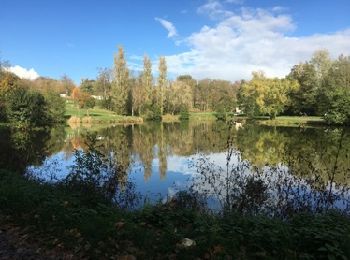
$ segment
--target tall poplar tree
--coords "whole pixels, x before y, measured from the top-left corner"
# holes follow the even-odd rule
[[[146,105],[150,105],[152,104],[153,94],[153,85],[152,66],[151,61],[147,55],[144,56],[143,65],[142,84],[142,86],[145,91],[145,100],[144,100]]]
[[[160,108],[161,115],[163,115],[164,105],[164,95],[165,89],[167,82],[167,68],[166,61],[164,56],[161,56],[159,60],[159,68],[158,87],[158,104]]]
[[[114,78],[112,84],[112,91],[111,95],[112,105],[114,111],[119,114],[127,114],[127,104],[129,88],[129,74],[124,55],[124,50],[120,45],[118,49],[118,53],[114,59]]]

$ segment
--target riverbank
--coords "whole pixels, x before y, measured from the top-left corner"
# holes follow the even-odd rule
[[[300,127],[311,126],[328,125],[322,117],[314,116],[301,116],[303,117],[295,116],[279,116],[274,119],[270,119],[267,117],[255,117],[251,119],[259,124],[271,126],[295,126]]]
[[[122,259],[192,259],[196,258],[211,259],[225,258],[242,259],[260,258],[265,259],[297,259],[305,257],[318,259],[324,257],[343,258],[350,257],[350,222],[349,217],[335,213],[311,215],[305,214],[297,214],[287,220],[257,216],[249,216],[232,212],[225,215],[214,215],[204,212],[178,200],[174,200],[167,204],[160,204],[133,211],[123,210],[95,194],[82,194],[63,185],[51,185],[28,180],[13,172],[0,171],[0,227],[11,225],[16,227],[29,244],[33,243],[37,247],[54,252],[71,252],[72,258],[117,259],[121,257],[130,257]]]
[[[66,104],[66,111],[65,116],[68,120],[68,124],[92,124],[97,123],[101,124],[122,123],[128,123],[133,124],[138,123],[142,123],[143,119],[141,117],[131,116],[122,116],[115,113],[109,110],[97,107],[90,109],[80,109],[75,106],[72,102],[68,101]]]
[[[117,123],[128,124],[126,123],[134,124],[143,123],[144,121],[142,117],[132,116],[122,116],[106,109],[96,107],[92,109],[78,109],[70,100],[66,104],[66,118],[73,124],[79,123],[83,125],[96,124],[110,124]],[[266,116],[262,116],[250,118],[243,116],[236,116],[235,118],[240,121],[247,121],[245,120],[253,121],[261,125],[276,126],[288,126],[299,127],[314,126],[327,125],[324,119],[318,116],[279,116],[272,120]],[[189,112],[189,120],[196,121],[217,121],[216,112]],[[180,115],[173,115],[167,114],[162,116],[162,122],[167,123],[173,123],[180,122]]]
[[[215,112],[190,112],[189,115],[189,120],[194,121],[216,121]],[[162,122],[167,123],[176,123],[181,121],[180,116],[181,115],[176,115],[166,114],[162,116]]]

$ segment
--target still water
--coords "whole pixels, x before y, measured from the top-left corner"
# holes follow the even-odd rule
[[[269,189],[282,190],[274,184],[277,180],[277,175],[284,171],[284,179],[279,181],[293,180],[303,184],[304,192],[310,189],[317,190],[317,194],[338,191],[342,191],[343,197],[337,201],[338,204],[348,198],[347,190],[350,185],[350,130],[346,128],[333,128],[319,127],[315,128],[275,127],[237,123],[230,128],[224,122],[191,122],[165,124],[157,123],[145,123],[141,125],[120,125],[104,127],[84,127],[74,128],[62,126],[42,131],[23,132],[4,128],[0,129],[1,138],[0,145],[1,156],[0,161],[0,168],[8,168],[33,174],[46,181],[55,181],[65,178],[74,163],[74,150],[87,150],[86,137],[91,132],[96,132],[96,146],[100,152],[113,155],[119,163],[127,169],[124,177],[135,184],[136,190],[154,201],[173,196],[176,191],[188,188],[189,180],[194,181],[193,177],[202,173],[205,167],[213,169],[223,175],[233,168],[242,163],[250,169],[246,174],[250,173],[252,169],[270,184]],[[213,185],[208,189],[208,178],[197,178],[196,191],[216,189]],[[231,151],[231,158],[227,158],[227,151]],[[273,172],[273,176],[267,176],[265,172]],[[216,187],[223,183],[216,180]],[[200,165],[200,159],[206,163]],[[240,173],[246,171],[240,168]]]

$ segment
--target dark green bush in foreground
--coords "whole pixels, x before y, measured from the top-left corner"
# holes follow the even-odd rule
[[[318,259],[326,258],[345,259],[350,257],[350,219],[335,212],[321,215],[296,215],[287,220],[273,219],[262,216],[245,216],[235,213],[227,214],[223,216],[206,214],[187,205],[173,201],[165,205],[150,206],[136,211],[130,212],[119,209],[105,199],[93,194],[81,194],[60,185],[41,184],[33,181],[29,181],[17,174],[0,171],[0,215],[9,217],[9,221],[25,228],[31,237],[40,237],[47,248],[55,247],[59,244],[63,245],[66,250],[72,250],[77,257],[87,256],[97,258],[128,254],[132,254],[142,259],[148,258],[176,256],[180,259],[191,259],[195,257],[222,258],[229,255],[236,259],[256,258],[269,259],[301,258]],[[184,238],[189,238],[196,241],[196,246],[185,249],[180,247],[179,242]]]

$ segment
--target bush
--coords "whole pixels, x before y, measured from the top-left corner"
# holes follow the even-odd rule
[[[95,98],[91,97],[89,97],[86,101],[84,107],[88,109],[91,108],[95,107],[96,103],[96,102]]]
[[[306,214],[298,214],[287,220],[258,216],[248,216],[234,212],[224,215],[213,215],[198,211],[194,208],[199,204],[184,193],[180,193],[175,200],[163,205],[146,207],[140,210],[129,212],[116,207],[103,197],[91,192],[87,193],[76,186],[53,185],[26,180],[23,176],[8,172],[0,171],[0,213],[9,216],[7,220],[21,227],[26,236],[40,244],[40,246],[69,250],[78,258],[96,259],[113,258],[120,255],[132,254],[141,259],[166,258],[175,256],[179,259],[196,259],[202,256],[211,259],[296,259],[304,258],[313,259],[348,259],[350,255],[350,221],[348,216],[335,213],[310,215]],[[186,249],[179,247],[179,243],[185,237],[194,240],[197,245]]]
[[[189,115],[190,117],[189,113],[188,108],[182,108],[180,112],[180,120],[185,121],[185,120],[189,120]]]
[[[66,101],[57,94],[53,93],[50,93],[45,96],[46,101],[48,105],[48,115],[50,119],[51,122],[56,123],[64,122],[65,121],[65,117],[66,105],[65,106]]]
[[[45,100],[44,96],[39,93],[34,92],[30,92],[23,88],[18,88],[10,93],[6,99],[7,107],[7,115],[10,122],[18,126],[27,126],[38,127],[47,125],[50,120],[47,112],[48,108],[47,102]]]
[[[331,99],[328,111],[327,112],[324,116],[325,121],[330,124],[341,124],[350,125],[350,93],[349,93],[345,91],[339,91],[339,93],[335,93],[330,99]]]
[[[158,105],[154,104],[153,105],[149,107],[150,108],[145,111],[147,111],[145,115],[145,119],[147,120],[156,121],[160,121],[162,120],[162,116],[160,107]]]

